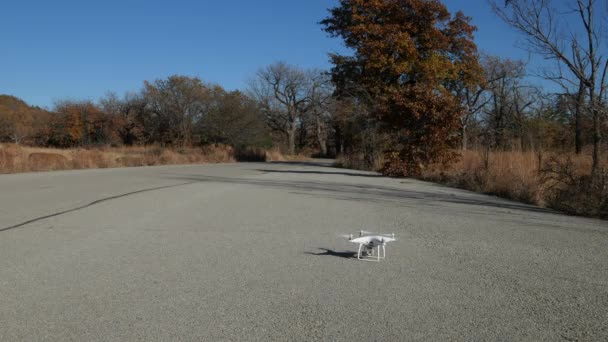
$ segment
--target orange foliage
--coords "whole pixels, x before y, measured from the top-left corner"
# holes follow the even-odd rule
[[[476,28],[470,25],[470,19],[459,13],[452,17],[444,5],[438,0],[404,0],[396,1],[342,0],[340,6],[331,10],[332,16],[321,22],[329,33],[343,38],[347,46],[356,51],[353,57],[333,55],[334,68],[332,74],[341,94],[354,94],[371,103],[373,116],[383,123],[385,128],[393,137],[392,145],[388,148],[384,173],[392,175],[419,174],[426,164],[437,162],[449,162],[456,156],[451,150],[458,142],[459,119],[462,113],[459,99],[454,95],[457,89],[480,82],[481,72],[472,35]]]
[[[51,114],[46,111],[36,107],[30,107],[23,101],[15,97],[7,95],[0,95],[0,142],[6,142],[30,144],[34,142],[36,132],[41,129],[49,119]]]

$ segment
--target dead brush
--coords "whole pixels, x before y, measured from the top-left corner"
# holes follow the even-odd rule
[[[542,179],[542,183],[544,187],[545,196],[548,206],[571,214],[603,218],[608,218],[608,168],[604,167],[599,169],[593,174],[584,171],[590,168],[581,168],[580,163],[569,156],[565,158],[560,158],[553,155],[547,162],[541,171]]]
[[[224,163],[235,162],[236,160],[234,156],[234,150],[231,146],[218,144],[214,144],[201,147],[200,154],[201,160],[212,163]]]
[[[367,156],[361,152],[359,153],[341,154],[337,156],[333,166],[344,168],[360,170],[378,171],[382,169],[384,165],[384,156],[381,154],[377,154],[373,156]]]
[[[310,151],[301,151],[295,155],[290,155],[283,152],[281,148],[277,147],[273,147],[273,148],[265,150],[265,155],[266,161],[274,161],[278,162],[283,161],[302,161],[311,160],[311,153],[307,153]]]
[[[9,173],[16,172],[16,168],[15,163],[17,158],[17,154],[14,148],[6,145],[0,145],[0,173]]]
[[[71,157],[71,169],[81,169],[102,168],[106,168],[110,166],[108,159],[107,161],[104,154],[102,151],[96,150],[78,149],[70,151]],[[68,167],[63,168],[67,169]]]

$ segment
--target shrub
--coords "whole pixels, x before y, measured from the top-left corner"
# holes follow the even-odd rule
[[[546,164],[542,171],[543,177],[543,183],[546,187],[546,199],[549,206],[571,214],[604,218],[608,218],[608,170],[603,168],[599,170],[594,174],[583,173],[572,158],[560,159],[553,157]]]
[[[243,148],[237,148],[235,151],[235,159],[240,162],[263,162],[267,161],[266,151],[262,149],[258,148],[245,147]]]

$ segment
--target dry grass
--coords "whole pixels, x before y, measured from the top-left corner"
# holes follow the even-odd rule
[[[200,148],[163,148],[155,146],[88,149],[57,149],[26,147],[12,144],[0,144],[0,173],[12,173],[77,169],[128,167],[162,165],[236,162],[235,153],[231,147],[222,145],[213,145]]]
[[[542,204],[542,190],[540,184],[539,160],[537,155],[531,152],[494,152],[486,153],[470,151],[464,151],[459,161],[447,167],[435,166],[425,170],[421,178],[482,193],[491,194],[527,203]]]
[[[434,165],[424,170],[421,179],[486,194],[494,195],[513,200],[559,210],[570,214],[595,217],[608,218],[608,160],[604,164],[593,178],[590,173],[592,160],[589,152],[579,155],[564,153],[545,153],[541,155],[534,152],[508,151],[464,151],[457,162],[448,166]],[[378,158],[372,162],[366,161],[362,155],[346,155],[337,157],[335,166],[348,168],[379,171],[382,167],[382,159]]]
[[[594,179],[590,174],[591,158],[587,155],[563,154],[546,154],[542,156],[532,152],[489,152],[465,151],[458,162],[447,167],[435,166],[424,171],[423,179],[483,193],[489,194],[544,207],[548,207],[579,215],[601,217],[608,217],[606,200],[602,201],[608,195],[606,171],[600,171]],[[608,170],[608,163],[604,163],[604,170]]]
[[[311,160],[310,153],[299,153],[295,155],[289,155],[284,153],[278,148],[273,148],[266,151],[266,161],[304,161]]]
[[[278,148],[267,150],[256,148],[235,149],[225,145],[211,145],[200,148],[164,148],[157,146],[143,146],[110,148],[106,147],[86,149],[60,149],[29,147],[12,144],[0,144],[0,174],[78,169],[112,168],[163,165],[245,162],[284,161],[308,160],[310,158],[304,155],[288,156],[284,155]]]

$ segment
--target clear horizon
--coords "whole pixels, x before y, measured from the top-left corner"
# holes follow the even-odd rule
[[[327,15],[327,9],[337,4],[337,0],[296,2],[264,0],[254,2],[233,0],[210,4],[184,0],[175,2],[112,1],[101,3],[24,1],[5,4],[5,9],[0,16],[0,30],[9,33],[2,44],[3,61],[0,65],[0,93],[19,97],[29,104],[51,109],[55,101],[64,99],[97,100],[108,92],[122,93],[140,90],[145,79],[150,81],[176,74],[199,77],[206,82],[218,84],[229,90],[244,89],[257,70],[276,61],[282,61],[305,68],[329,69],[328,52],[346,52],[340,40],[329,38],[318,23]],[[461,10],[471,18],[479,30],[475,35],[479,50],[504,57],[528,60],[528,53],[516,47],[518,36],[492,13],[486,2],[473,4],[469,1],[448,0],[444,2],[452,13]]]

